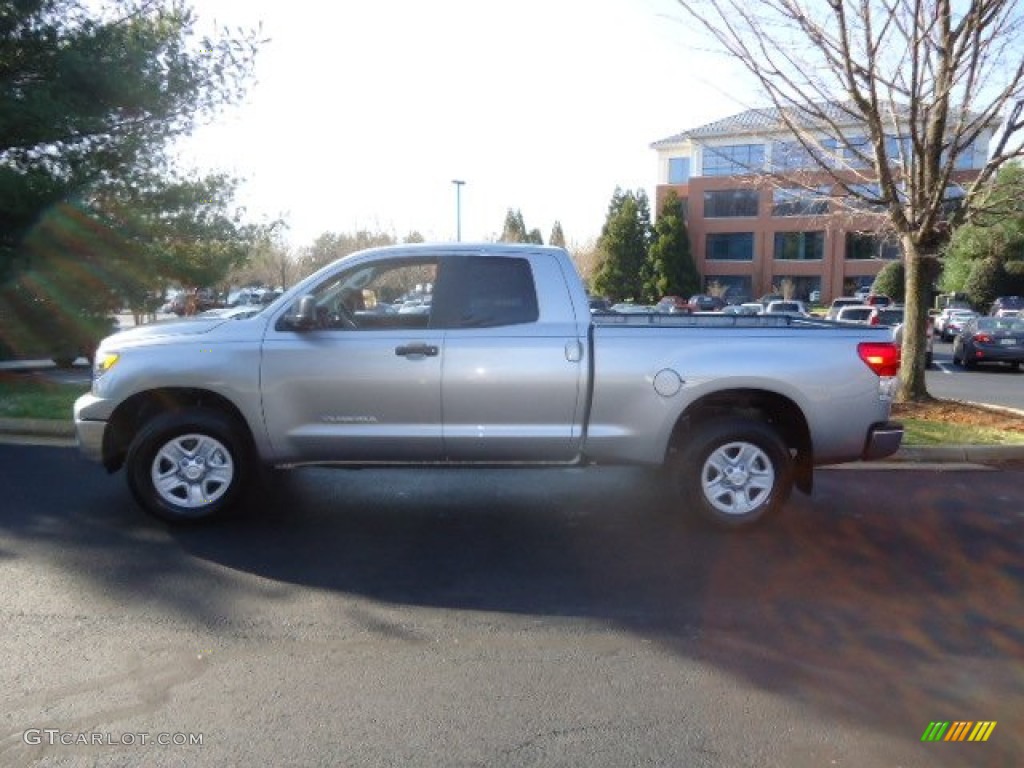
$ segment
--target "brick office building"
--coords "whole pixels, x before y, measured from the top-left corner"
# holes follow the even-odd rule
[[[793,287],[793,298],[806,299],[816,290],[823,302],[870,284],[887,261],[901,257],[901,248],[895,238],[885,233],[885,214],[853,198],[815,165],[806,147],[795,140],[773,109],[750,110],[652,143],[658,155],[657,211],[669,189],[684,200],[692,251],[706,290],[714,282],[726,290],[729,300],[756,298],[788,284]],[[842,115],[837,109],[836,122],[845,137],[839,140],[823,132],[812,134],[821,153],[850,183],[870,193],[869,146],[853,124],[842,125]],[[955,181],[963,183],[985,164],[990,130],[957,158]],[[910,145],[894,136],[887,143],[887,153],[896,163]],[[960,192],[954,182],[947,195],[952,201]]]

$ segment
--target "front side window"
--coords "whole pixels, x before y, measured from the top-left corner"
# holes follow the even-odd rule
[[[713,233],[706,235],[706,258],[710,260],[743,261],[752,261],[754,256],[754,233]]]
[[[776,232],[774,238],[774,260],[822,260],[824,256],[824,247],[825,233],[821,231],[814,231],[810,232]]]
[[[761,172],[764,168],[764,160],[765,148],[763,144],[745,144],[741,145],[713,146],[703,147],[703,176],[720,176],[743,175]]]
[[[431,260],[379,262],[354,266],[330,277],[307,294],[312,298],[313,317],[297,322],[302,313],[302,299],[296,301],[282,318],[283,327],[299,322],[318,330],[369,330],[427,328],[430,324],[433,290],[437,274],[437,261]]]
[[[756,217],[758,213],[758,190],[746,189],[737,189],[735,190],[713,190],[704,192],[704,217],[709,218],[738,217]]]

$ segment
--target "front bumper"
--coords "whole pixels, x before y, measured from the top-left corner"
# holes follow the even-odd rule
[[[900,448],[904,432],[903,425],[897,422],[886,422],[884,423],[876,424],[869,428],[861,459],[867,461],[880,459],[892,455]]]
[[[104,401],[90,394],[85,394],[76,401],[74,407],[74,421],[77,441],[80,452],[88,459],[99,462],[103,462],[103,442],[108,423],[105,418],[93,418],[92,413],[103,405]]]

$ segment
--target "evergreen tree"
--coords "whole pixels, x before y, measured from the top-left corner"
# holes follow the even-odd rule
[[[956,229],[945,250],[941,288],[947,292],[968,292],[966,286],[977,263],[982,260],[993,259],[1002,263],[1007,270],[1014,272],[1021,268],[1009,265],[1024,260],[1024,198],[1019,191],[1024,185],[1024,167],[1012,165],[1003,168],[985,194],[986,208],[992,212],[979,215],[975,220]]]
[[[645,300],[652,301],[667,295],[688,297],[700,290],[700,279],[691,253],[682,202],[673,190],[669,190],[655,224],[653,241],[650,247],[647,272],[648,280],[645,289]]]
[[[549,245],[564,248],[566,247],[566,242],[560,221],[556,220],[553,225],[551,233],[549,237]]]
[[[1002,261],[991,257],[975,261],[972,268],[964,289],[972,305],[983,311],[992,303],[997,296],[1004,294],[1008,281],[1006,271]]]
[[[598,244],[603,260],[594,279],[595,292],[620,300],[638,300],[645,296],[644,281],[651,230],[648,200],[645,192],[641,189],[634,192],[616,188],[610,203],[606,220]]]
[[[522,213],[519,209],[515,210],[508,208],[502,234],[499,240],[500,242],[515,243],[520,243],[529,242],[527,233]]]
[[[905,290],[905,266],[901,259],[887,263],[877,275],[872,285],[872,292],[890,297],[894,302],[903,303]]]

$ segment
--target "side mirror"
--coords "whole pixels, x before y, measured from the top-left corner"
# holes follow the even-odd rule
[[[306,330],[314,328],[316,323],[315,315],[316,307],[316,300],[314,296],[310,295],[305,295],[300,300],[297,314],[290,316],[289,321],[289,325],[296,330]]]

